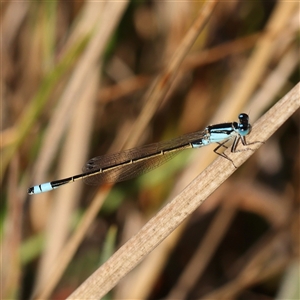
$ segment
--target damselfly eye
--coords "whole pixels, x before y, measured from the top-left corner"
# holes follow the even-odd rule
[[[249,116],[247,114],[243,113],[241,113],[238,118],[239,118],[240,122],[243,123],[248,123],[249,121]]]
[[[241,123],[239,124],[238,125],[238,126],[241,131],[247,130],[248,126],[249,125]]]
[[[248,123],[242,123],[238,124],[238,125],[240,132],[248,134],[251,132],[252,126]]]

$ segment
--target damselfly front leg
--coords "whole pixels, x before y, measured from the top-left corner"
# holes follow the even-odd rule
[[[264,142],[258,141],[253,142],[249,143],[246,142],[246,140],[245,136],[240,136],[236,137],[233,143],[231,148],[231,152],[234,153],[246,151],[254,151],[257,149],[247,148],[236,149],[240,140],[241,140],[242,144],[244,147],[247,146],[260,143],[263,144],[264,144]]]

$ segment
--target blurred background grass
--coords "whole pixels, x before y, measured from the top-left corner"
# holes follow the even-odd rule
[[[88,158],[120,150],[138,125],[135,121],[145,105],[152,82],[165,69],[204,2],[171,2],[137,1],[118,3],[72,1],[2,2],[1,23],[2,38],[1,53],[1,161],[2,299],[27,299],[47,282],[71,233],[77,228],[99,191],[80,182],[47,194],[27,197],[27,188],[32,185],[80,173],[80,169]],[[299,256],[299,112],[297,112],[256,154],[211,196],[173,238],[157,248],[142,264],[122,280],[108,298],[114,299],[203,298],[217,299],[224,298],[254,299],[293,298],[293,289],[286,287],[286,282],[298,283]],[[299,4],[276,1],[232,1],[219,4],[180,67],[170,89],[148,124],[137,145],[170,139],[192,131],[201,130],[210,123],[236,120],[239,111],[248,113],[253,122],[269,107],[294,86],[299,80]],[[49,297],[57,300],[67,296],[119,247],[143,226],[167,200],[184,188],[209,162],[212,148],[181,153],[162,167],[136,179],[115,185],[86,230],[74,256],[70,254],[68,266]],[[255,69],[257,73],[247,71],[259,49],[268,49]],[[239,90],[249,92],[240,102],[233,102],[234,95],[239,94]]]

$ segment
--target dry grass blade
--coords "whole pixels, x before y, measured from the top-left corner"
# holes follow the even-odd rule
[[[183,72],[187,72],[192,71],[197,67],[210,64],[211,63],[216,62],[234,54],[239,54],[250,49],[254,46],[258,39],[260,35],[257,33],[248,36],[244,38],[240,38],[236,40],[224,43],[220,45],[204,50],[199,53],[193,53],[188,55],[185,59],[180,68]],[[118,99],[134,92],[148,86],[152,79],[152,76],[138,75],[128,79],[125,79],[118,83],[107,87],[103,87],[99,92],[99,102],[103,103],[107,103]]]
[[[36,159],[35,176],[40,179],[44,178],[50,164],[54,158],[57,150],[59,146],[59,142],[67,127],[70,121],[71,113],[79,100],[79,96],[88,74],[93,66],[97,63],[104,51],[108,41],[111,35],[118,23],[126,6],[127,2],[123,2],[122,5],[114,5],[109,3],[105,6],[105,10],[103,14],[105,18],[101,20],[95,29],[95,33],[77,65],[63,93],[59,103],[49,125],[40,152],[40,156]],[[111,17],[110,22],[107,22],[107,18]]]
[[[237,113],[244,106],[247,100],[251,95],[263,77],[263,76],[276,48],[275,40],[284,32],[285,33],[287,24],[291,17],[296,6],[296,3],[287,2],[283,1],[279,1],[276,5],[276,7],[265,28],[263,33],[260,37],[251,57],[246,66],[238,85],[231,95],[229,95],[229,99],[223,102],[218,112],[214,117],[214,121],[220,119],[224,115],[230,115],[232,111],[231,106],[235,107]],[[235,106],[238,101],[239,107]]]
[[[118,281],[126,275],[131,270],[162,241],[184,220],[200,205],[204,202],[206,198],[224,182],[235,170],[231,163],[219,157],[207,168],[184,190],[168,204],[154,217],[132,238],[123,246],[104,264],[79,287],[68,299],[76,299],[101,298],[116,285]],[[299,82],[291,91],[278,102],[262,117],[254,124],[251,136],[251,141],[265,141],[300,107]],[[239,166],[247,160],[253,153],[252,151],[244,151],[234,155],[235,164]]]
[[[67,59],[62,60],[61,62],[57,64],[55,68],[45,76],[36,94],[30,103],[24,111],[17,124],[14,128],[15,136],[12,143],[6,148],[2,150],[2,163],[0,167],[0,180],[2,180],[4,176],[7,167],[12,158],[15,154],[28,135],[29,130],[31,129],[37,117],[41,112],[46,102],[54,87],[57,83],[59,79],[70,67],[73,63],[75,59],[81,51],[83,45],[86,41],[85,39],[81,39],[80,41],[76,43],[72,49],[66,54]]]
[[[61,252],[59,257],[59,261],[56,261],[55,268],[52,273],[51,273],[46,285],[41,287],[36,292],[33,297],[33,299],[46,299],[50,296],[65,270],[74,254],[78,248],[78,246],[82,241],[82,240],[85,235],[87,230],[90,226],[91,220],[94,220],[108,193],[109,193],[109,189],[106,192],[102,193],[94,199],[82,222],[80,223],[80,227],[78,231],[72,237],[65,247]]]
[[[241,291],[249,286],[255,282],[258,282],[277,272],[284,267],[287,263],[289,259],[287,256],[281,256],[277,259],[274,258],[277,256],[282,244],[287,244],[287,234],[283,230],[278,233],[272,233],[270,234],[260,241],[255,253],[249,260],[245,266],[238,275],[231,281],[220,288],[216,290],[201,297],[201,299],[236,299]]]
[[[171,84],[172,83],[183,60],[192,46],[209,19],[218,1],[212,1],[206,2],[203,8],[198,15],[197,18],[185,36],[173,57],[171,59],[169,64],[161,75],[157,78],[147,94],[146,95],[147,102],[139,116],[135,124],[133,133],[130,137],[130,139],[126,144],[126,148],[130,148],[135,146],[145,130],[148,123],[152,117],[160,103],[163,98],[167,93]]]
[[[204,239],[198,248],[179,279],[177,283],[164,300],[169,300],[177,298],[181,299],[185,299],[189,290],[195,285],[198,279],[200,274],[204,271],[214,254],[217,248],[229,227],[237,211],[236,209],[225,204],[220,210],[217,214]]]
[[[48,245],[47,250],[43,254],[39,267],[39,275],[36,287],[38,289],[47,287],[47,290],[53,286],[48,283],[54,279],[59,280],[60,276],[50,276],[51,272],[49,272],[57,262],[57,259],[60,255],[62,250],[65,246],[65,242],[69,233],[69,222],[74,212],[74,207],[78,200],[82,186],[76,185],[69,188],[61,189],[54,195],[51,213],[48,219],[48,225],[45,237]],[[94,109],[93,103],[98,86],[98,72],[99,66],[95,65],[94,69],[88,74],[89,80],[77,109],[75,116],[72,119],[72,123],[69,129],[60,164],[62,173],[71,168],[79,169],[87,155],[87,147],[78,147],[78,139],[84,145],[88,144],[89,138],[89,134],[92,124]],[[35,209],[41,209],[37,203]],[[62,263],[60,267],[64,266]]]

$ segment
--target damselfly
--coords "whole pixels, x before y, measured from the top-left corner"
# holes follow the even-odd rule
[[[245,136],[249,134],[251,130],[251,126],[249,122],[248,114],[242,113],[238,115],[239,122],[222,123],[208,126],[204,130],[184,135],[169,141],[156,143],[119,152],[114,154],[110,154],[93,158],[89,160],[83,168],[83,173],[74,176],[37,185],[29,188],[28,193],[29,195],[50,191],[66,184],[82,179],[89,185],[98,185],[104,183],[110,183],[128,180],[147,172],[161,165],[173,157],[182,150],[192,148],[199,148],[216,142],[218,145],[214,150],[215,153],[231,161],[235,168],[234,162],[224,153],[219,153],[218,150],[221,146],[227,148],[225,145],[229,140],[234,139],[231,148],[231,152],[235,153],[240,151],[253,150],[245,146],[258,142],[250,143],[246,142]],[[240,140],[245,148],[237,151],[237,146]]]

